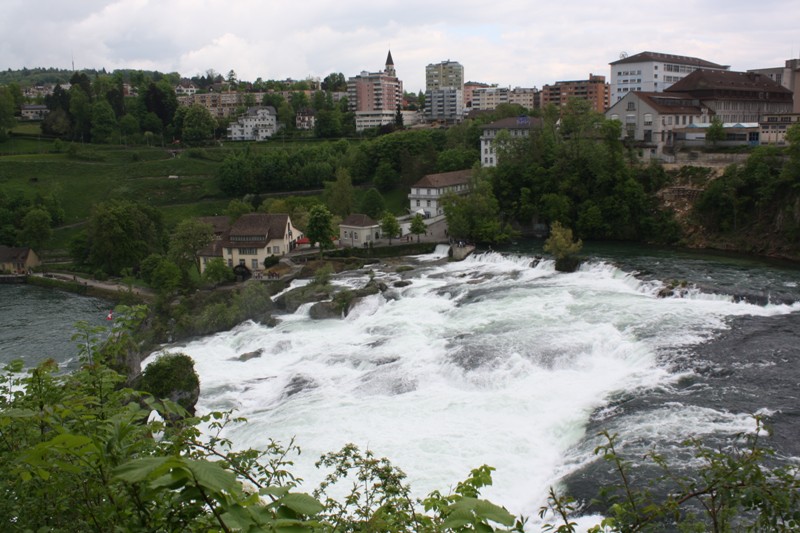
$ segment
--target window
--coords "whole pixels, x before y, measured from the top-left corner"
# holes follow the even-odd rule
[[[255,248],[239,248],[238,251],[240,255],[256,255],[257,253],[257,249]]]
[[[280,252],[280,247],[278,246],[273,246],[272,248],[273,254],[279,254]]]
[[[245,266],[246,261],[244,260],[246,259],[240,259],[239,261],[239,265],[241,266]]]
[[[430,207],[431,205],[431,201],[429,200],[427,200],[426,205],[426,207]]]
[[[629,101],[627,106],[627,110],[630,111],[634,111],[635,109],[635,102],[631,101]]]
[[[653,117],[651,113],[645,113],[644,116],[644,125],[647,126],[651,126],[653,122]]]
[[[252,259],[251,263],[252,267],[252,270],[258,270],[259,268],[259,266],[258,259]]]
[[[420,201],[418,198],[416,201],[416,207],[419,207],[420,205]]]

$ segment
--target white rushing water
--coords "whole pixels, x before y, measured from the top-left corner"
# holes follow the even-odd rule
[[[231,429],[227,435],[240,447],[261,447],[271,438],[285,442],[294,437],[303,450],[295,472],[306,481],[302,488],[310,493],[324,475],[313,466],[319,456],[351,442],[386,457],[406,472],[417,497],[436,489],[446,492],[473,469],[485,463],[496,468],[493,486],[483,494],[514,512],[534,517],[549,488],[568,472],[593,458],[590,450],[579,446],[592,413],[606,409],[613,394],[669,386],[679,378],[661,363],[670,352],[705,340],[724,327],[726,317],[737,315],[769,315],[795,311],[792,306],[759,306],[733,302],[731,298],[691,292],[680,298],[656,298],[660,283],[645,283],[607,263],[589,263],[573,274],[556,273],[548,260],[532,266],[532,258],[486,253],[458,263],[437,263],[435,255],[423,258],[409,278],[411,285],[364,299],[344,320],[311,321],[306,306],[271,328],[248,322],[228,332],[170,348],[193,356],[203,389],[197,411],[235,409],[250,422]],[[631,418],[627,430],[646,439],[689,432],[737,432],[753,427],[747,415],[664,404],[652,417]],[[344,276],[338,283],[359,287],[368,281],[366,272]],[[377,277],[390,284],[401,275],[376,269]],[[263,356],[242,362],[239,354],[263,349]]]

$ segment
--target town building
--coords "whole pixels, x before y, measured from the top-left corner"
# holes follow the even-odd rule
[[[473,106],[473,92],[478,89],[493,87],[490,84],[478,82],[469,81],[464,83],[463,97],[464,99],[464,106],[465,110],[470,110]]]
[[[791,113],[793,106],[793,93],[767,76],[751,72],[738,72],[723,70],[696,70],[671,86],[666,92],[684,92],[699,100],[710,109],[718,119],[725,123],[758,123],[762,115]]]
[[[559,81],[552,85],[543,86],[540,93],[540,104],[542,108],[552,104],[559,108],[564,106],[572,99],[579,99],[588,101],[592,110],[602,113],[609,107],[610,86],[605,82],[605,76],[590,74],[587,80]]]
[[[653,92],[663,92],[676,82],[698,69],[713,70],[728,70],[729,66],[721,65],[699,58],[655,52],[646,51],[630,56],[623,53],[619,60],[610,63],[610,105],[622,99],[625,94],[630,91]]]
[[[430,64],[426,66],[426,91],[444,88],[457,88],[463,90],[464,82],[464,67],[456,61],[447,60],[436,64]]]
[[[396,110],[402,105],[403,91],[403,83],[397,77],[391,51],[388,52],[384,71],[372,72],[362,71],[359,75],[349,78],[347,84],[348,109],[356,114],[356,131],[362,131],[368,128],[394,123]]]
[[[41,262],[37,254],[30,247],[9,247],[4,245],[0,245],[0,273],[23,274],[28,272],[33,268],[40,266]]]
[[[672,92],[647,92],[629,91],[605,113],[606,118],[621,121],[623,128],[622,136],[635,143],[641,151],[643,159],[663,158],[666,151],[672,151],[679,139],[679,130],[699,126],[706,127],[711,121],[713,112],[698,99],[687,93]]]
[[[496,109],[498,105],[509,103],[510,93],[510,89],[503,87],[492,86],[473,90],[471,110],[488,111]]]
[[[792,126],[800,123],[800,113],[778,114],[772,114],[768,113],[761,116],[759,123],[759,143],[763,145],[776,145],[781,146],[786,144],[786,139],[785,137],[787,129]]]
[[[508,103],[519,105],[529,110],[533,110],[537,105],[537,97],[539,92],[536,87],[528,88],[520,87],[516,87],[510,90],[508,97]]]
[[[774,130],[775,143],[780,138],[781,126],[790,123],[780,118],[792,112],[792,93],[765,75],[752,72],[738,72],[723,70],[696,70],[662,92],[647,92],[629,91],[605,113],[607,118],[620,121],[623,126],[623,137],[632,140],[641,151],[643,158],[669,159],[676,148],[704,144],[707,129],[714,118],[722,122],[726,137],[721,144],[760,144],[760,134],[768,125],[770,133]],[[765,122],[765,116],[773,119]]]
[[[44,119],[49,112],[49,110],[46,105],[36,104],[23,104],[20,109],[21,115],[22,120],[40,120]]]
[[[308,108],[304,108],[297,111],[295,121],[295,125],[298,130],[314,130],[316,122],[316,118],[314,109]]]
[[[174,89],[177,96],[190,96],[195,94],[198,92],[198,88],[194,83],[187,79],[183,79],[176,85]]]
[[[263,141],[273,136],[278,130],[276,110],[270,106],[250,108],[234,122],[229,125],[227,132],[229,141]]]
[[[793,92],[793,113],[800,113],[800,59],[791,59],[785,61],[785,65],[781,67],[768,68],[748,70],[750,72],[761,74],[766,76],[789,90]]]
[[[350,214],[339,224],[340,234],[339,242],[342,246],[359,247],[365,247],[381,238],[381,233],[380,224],[365,214]]]
[[[449,123],[455,123],[461,121],[464,115],[464,69],[462,65],[455,61],[448,60],[435,64],[426,65],[425,120]]]
[[[218,225],[225,232],[199,253],[201,273],[205,270],[208,261],[214,258],[222,258],[228,267],[243,266],[252,271],[263,271],[265,259],[270,256],[282,256],[296,248],[298,239],[302,238],[304,234],[295,228],[287,214],[248,213],[241,216],[226,231],[223,224]]]
[[[418,213],[423,214],[426,218],[444,215],[442,200],[446,195],[451,194],[463,195],[468,193],[471,179],[473,173],[472,169],[426,175],[412,186],[408,196],[410,204],[410,213],[414,214]]]
[[[464,118],[463,97],[463,92],[459,89],[449,87],[431,90],[426,92],[425,107],[425,116],[426,120],[449,124],[460,122]]]
[[[498,160],[496,141],[497,135],[502,131],[507,131],[509,135],[510,139],[528,138],[533,130],[540,130],[543,124],[542,119],[528,116],[520,116],[506,118],[493,122],[484,126],[480,140],[481,144],[481,166],[486,167],[493,167],[497,166]]]

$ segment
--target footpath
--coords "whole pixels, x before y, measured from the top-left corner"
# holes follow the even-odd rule
[[[149,300],[156,296],[152,290],[145,288],[109,281],[100,281],[73,275],[45,272],[30,273],[30,276],[54,280],[60,282],[82,286],[112,293],[130,293],[140,298]]]

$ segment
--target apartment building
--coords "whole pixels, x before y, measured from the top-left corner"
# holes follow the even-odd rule
[[[554,84],[543,86],[540,93],[540,104],[542,108],[551,104],[560,107],[565,106],[570,99],[579,99],[588,101],[593,110],[602,113],[609,107],[610,88],[605,80],[605,76],[590,74],[586,80],[558,81]]]
[[[459,122],[464,117],[464,69],[462,65],[455,61],[446,60],[436,64],[430,64],[426,66],[426,83],[425,116],[427,120],[449,123]]]
[[[610,63],[610,92],[611,104],[621,100],[626,93],[632,91],[655,92],[662,92],[691,73],[698,69],[723,71],[728,70],[730,66],[717,64],[700,58],[655,52],[646,51],[630,56],[623,53],[619,60]]]
[[[376,72],[362,71],[359,75],[349,78],[347,84],[348,109],[356,114],[356,130],[361,131],[366,128],[393,123],[397,107],[402,104],[403,90],[403,83],[397,77],[391,51],[388,52],[384,71]]]

